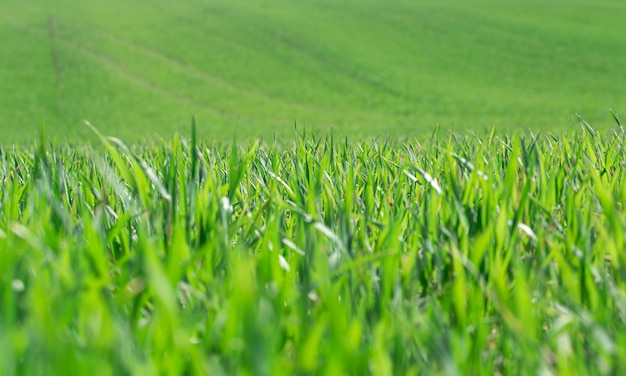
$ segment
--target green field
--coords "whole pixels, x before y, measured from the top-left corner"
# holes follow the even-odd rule
[[[436,136],[427,143],[347,142],[306,136],[284,145],[256,142],[234,148],[224,144],[199,144],[177,137],[165,144],[129,148],[117,139],[103,139],[104,149],[42,147],[1,152],[0,221],[0,372],[4,375],[157,375],[344,375],[480,374],[617,375],[626,370],[626,168],[626,133],[621,128],[601,136],[591,129],[564,136],[485,137],[481,140],[469,135]]]
[[[580,113],[593,125],[602,129],[610,124],[609,108],[623,110],[626,57],[625,1],[467,1],[359,0],[329,1],[202,1],[196,0],[26,1],[4,0],[0,8],[0,127],[3,144],[30,141],[45,122],[48,135],[61,140],[79,140],[92,136],[81,120],[128,140],[169,137],[177,130],[187,130],[192,113],[198,117],[198,136],[223,139],[293,135],[293,126],[352,135],[422,136],[438,124],[445,128],[487,130],[494,125],[501,129],[568,129],[577,125],[575,113]]]
[[[616,112],[626,111],[626,1],[602,1],[232,0],[1,1],[0,8],[0,375],[608,375],[625,374],[626,365],[626,133]]]

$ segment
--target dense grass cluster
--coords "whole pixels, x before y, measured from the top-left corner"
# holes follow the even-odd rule
[[[177,137],[165,144],[128,147],[117,139],[101,137],[103,148],[69,148],[43,144],[39,147],[6,149],[0,152],[0,365],[2,374],[327,374],[501,374],[550,372],[554,374],[611,373],[626,367],[626,302],[626,207],[626,135],[621,128],[604,136],[587,126],[583,131],[557,137],[548,134],[515,136],[434,135],[429,142],[352,141],[302,136],[285,145],[250,142],[246,147],[203,143]]]

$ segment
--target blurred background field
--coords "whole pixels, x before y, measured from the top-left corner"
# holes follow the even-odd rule
[[[0,7],[0,144],[31,141],[45,122],[46,135],[59,140],[78,141],[93,137],[81,120],[86,119],[100,129],[129,141],[167,138],[177,131],[188,132],[191,115],[197,116],[199,137],[223,139],[293,135],[294,122],[300,128],[315,129],[323,133],[331,129],[340,134],[409,137],[429,133],[438,124],[445,128],[482,131],[495,125],[499,129],[545,129],[553,131],[577,127],[577,112],[599,129],[613,124],[608,109],[625,109],[626,56],[625,1],[454,1],[370,0],[316,1],[204,1],[196,0],[28,1],[5,0]]]

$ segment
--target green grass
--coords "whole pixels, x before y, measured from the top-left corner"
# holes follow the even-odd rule
[[[3,149],[0,153],[0,365],[2,374],[260,374],[539,374],[618,374],[626,368],[626,237],[626,134],[621,127],[601,133],[584,124],[582,130],[556,136],[547,133],[480,138],[467,134],[434,135],[429,142],[355,141],[303,136],[283,144],[254,141],[236,148],[222,143],[201,143],[176,136],[170,142],[128,147],[117,139],[101,137],[103,148],[72,148],[45,143],[36,147]]]
[[[5,0],[0,8],[0,274],[0,374],[206,375],[345,374],[543,374],[566,375],[624,373],[626,362],[626,132],[610,109],[622,110],[626,62],[625,3],[621,1],[500,1],[318,0],[220,1],[31,1]],[[192,113],[198,121],[189,139],[184,137]],[[293,126],[317,131],[294,136]],[[581,113],[598,131],[576,116]]]
[[[608,108],[622,110],[626,60],[626,35],[623,31],[626,5],[623,1],[540,1],[381,1],[367,0],[323,1],[165,1],[29,1],[5,0],[0,10],[0,86],[3,90],[0,100],[2,143],[27,142],[35,138],[44,122],[50,135],[60,140],[80,141],[92,137],[82,118],[127,140],[170,138],[175,131],[184,131],[192,113],[198,117],[198,136],[223,139],[292,135],[294,121],[303,127],[352,135],[422,136],[438,124],[446,128],[488,130],[495,124],[499,129],[569,129],[577,126],[576,112],[601,129],[609,125]]]

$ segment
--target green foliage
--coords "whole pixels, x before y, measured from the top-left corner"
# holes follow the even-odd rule
[[[447,129],[488,131],[493,125],[508,130],[533,128],[557,131],[577,127],[575,113],[580,113],[596,126],[605,129],[607,108],[623,107],[623,84],[626,61],[626,2],[615,0],[346,0],[182,0],[80,0],[3,0],[0,12],[0,85],[1,143],[29,142],[37,136],[40,122],[47,123],[49,135],[63,141],[96,140],[82,124],[83,119],[129,142],[147,138],[169,140],[176,131],[186,132],[188,116],[197,115],[199,137],[230,141],[236,132],[239,140],[252,136],[270,140],[275,133],[282,138],[291,137],[293,124],[326,132],[330,129],[353,137],[382,135],[419,137],[438,124]]]
[[[626,368],[626,298],[625,208],[626,194],[626,135],[621,128],[604,136],[583,122],[583,130],[558,137],[546,134],[477,137],[453,133],[442,139],[436,132],[430,142],[342,141],[303,134],[287,145],[252,141],[246,146],[199,142],[177,136],[167,143],[129,147],[118,139],[98,135],[104,148],[69,148],[43,144],[38,147],[0,151],[0,362],[2,374],[183,374],[499,374],[548,372],[554,374],[615,374]]]

